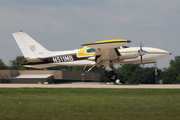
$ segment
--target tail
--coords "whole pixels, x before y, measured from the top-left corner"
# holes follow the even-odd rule
[[[12,34],[20,49],[26,59],[42,58],[49,56],[50,51],[47,50],[33,39],[30,36],[23,32],[18,32],[20,33],[14,33]]]

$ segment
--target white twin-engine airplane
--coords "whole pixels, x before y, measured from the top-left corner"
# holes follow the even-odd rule
[[[107,77],[108,77],[113,81],[117,79],[117,75],[113,72],[113,65],[122,64],[141,64],[154,63],[155,67],[154,75],[155,77],[159,76],[159,72],[157,71],[156,62],[159,58],[160,59],[164,58],[170,55],[171,53],[164,50],[155,48],[147,47],[142,47],[140,44],[140,47],[130,47],[124,46],[132,42],[129,40],[123,39],[119,39],[107,40],[91,43],[86,44],[82,44],[83,48],[74,50],[66,51],[49,51],[47,50],[28,35],[27,34],[23,32],[18,32],[20,33],[14,33],[12,34],[18,45],[24,56],[26,60],[20,65],[22,65],[26,67],[39,68],[44,68],[57,66],[61,65],[74,66],[72,65],[85,66],[92,66],[88,71],[94,67],[95,66],[104,66],[106,71],[105,73]]]

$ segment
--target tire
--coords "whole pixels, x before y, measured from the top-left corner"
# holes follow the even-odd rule
[[[105,74],[107,77],[112,77],[114,73],[113,71],[106,71]]]
[[[154,70],[153,75],[154,77],[158,77],[160,74],[160,72],[159,71],[155,72]]]
[[[114,73],[111,77],[109,77],[112,82],[113,80],[113,83],[116,79],[117,81],[117,74]]]

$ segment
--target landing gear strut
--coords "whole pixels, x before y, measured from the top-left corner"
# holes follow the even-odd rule
[[[154,63],[155,71],[153,73],[154,77],[158,77],[160,74],[160,73],[157,69],[157,63],[156,62]]]

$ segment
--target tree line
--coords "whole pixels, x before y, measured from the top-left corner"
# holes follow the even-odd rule
[[[114,68],[114,72],[118,75],[118,77],[123,84],[156,84],[156,79],[153,75],[153,71],[156,69],[153,67],[148,67],[144,68],[139,65],[127,64],[123,65],[120,66],[122,67]],[[180,82],[180,56],[175,56],[175,58],[171,60],[170,60],[168,68],[163,68],[163,70],[159,69],[157,70],[160,72],[160,76],[157,78],[163,80],[163,84],[179,84]],[[36,70],[38,69],[25,67],[20,65],[22,63],[26,60],[25,59],[23,56],[17,56],[15,59],[10,61],[10,66],[5,65],[5,64],[0,58],[0,69],[3,70],[8,70],[6,69],[15,70]],[[48,70],[60,70],[79,71],[83,71],[84,66],[58,66],[56,67],[52,67],[46,69]],[[100,75],[100,81],[109,81],[109,78],[106,77],[104,73],[105,73],[105,69],[101,67],[95,67],[90,71],[92,72],[99,73]],[[91,67],[87,67],[86,70],[87,70]]]

